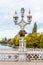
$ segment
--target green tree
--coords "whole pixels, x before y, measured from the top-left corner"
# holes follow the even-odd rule
[[[43,34],[41,34],[40,37],[40,48],[43,48]]]
[[[30,48],[37,48],[35,47],[39,48],[40,40],[39,35],[38,37],[38,33],[30,33],[32,34],[28,34],[25,39],[26,41],[26,46]]]
[[[15,46],[19,46],[19,40],[21,39],[19,34],[17,34],[13,39],[13,44],[15,44]]]
[[[32,33],[38,32],[37,31],[37,25],[35,21],[34,25]]]
[[[9,39],[7,43],[8,44],[13,45],[14,43],[13,44],[13,39]]]

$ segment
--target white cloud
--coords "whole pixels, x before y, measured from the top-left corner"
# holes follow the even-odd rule
[[[39,28],[37,32],[43,33],[43,28],[40,28],[40,30]]]
[[[14,23],[12,23],[13,22],[13,15],[14,15],[14,12],[16,10],[18,11],[18,14],[20,18],[20,10],[23,7],[25,8],[26,12],[25,12],[25,15],[27,15],[29,9],[31,9],[33,18],[32,18],[32,23],[34,23],[35,20],[37,23],[43,23],[43,0],[0,0],[0,30],[3,30],[3,29],[5,30],[9,28],[11,30],[11,28],[13,29],[13,27],[15,27],[14,29],[16,28],[16,32],[17,32],[18,29],[16,28],[16,26],[14,25]],[[13,34],[13,32],[11,32],[11,33],[9,32],[9,34],[8,34],[8,30],[7,30],[7,36],[11,35],[11,33]],[[40,28],[38,31],[40,32],[41,31],[43,30]],[[4,32],[5,35],[6,31]],[[33,27],[33,24],[32,24],[32,27]],[[2,34],[3,34],[3,31],[2,31]],[[26,18],[23,18],[26,19]],[[25,16],[25,17],[27,17]],[[15,31],[14,31],[15,32]],[[1,34],[1,33],[0,33]],[[16,34],[16,33],[15,33]]]

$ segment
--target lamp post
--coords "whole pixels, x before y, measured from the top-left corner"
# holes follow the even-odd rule
[[[32,19],[32,17],[30,11],[30,9],[28,14],[27,17],[27,22],[24,21],[24,17],[25,9],[23,8],[21,8],[21,18],[22,18],[20,22],[18,24],[18,16],[16,11],[15,10],[15,15],[13,17],[15,25],[19,25],[21,29],[19,33],[22,38],[22,40],[20,40],[21,46],[20,45],[21,51],[24,51],[24,46],[25,48],[24,43],[26,46],[25,42],[26,44],[26,40],[23,39],[26,33],[24,29],[26,25],[30,24]]]

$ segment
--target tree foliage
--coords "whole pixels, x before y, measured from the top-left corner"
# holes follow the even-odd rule
[[[38,32],[37,31],[37,25],[35,21],[34,25],[32,33]]]
[[[29,48],[43,48],[43,34],[37,33],[37,25],[35,21],[34,26],[32,32],[33,33],[29,33],[26,37],[23,38],[26,40],[26,47]],[[7,43],[8,44],[13,45],[14,43],[15,46],[19,46],[19,40],[21,40],[20,35],[18,34],[13,38],[8,40]],[[5,37],[5,40],[0,41],[3,42],[5,43],[6,39]]]

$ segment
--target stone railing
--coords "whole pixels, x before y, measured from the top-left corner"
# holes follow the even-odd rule
[[[4,50],[6,49],[0,50],[0,61],[43,61],[43,49],[37,49],[39,48],[34,49],[32,48],[28,48],[27,51],[23,52],[20,52],[16,50],[16,52],[13,48],[13,50]]]
[[[43,47],[42,49],[38,48],[28,48],[27,51],[39,51],[43,52]]]
[[[18,54],[10,53],[1,53],[0,56],[0,61],[17,61],[18,59]]]

